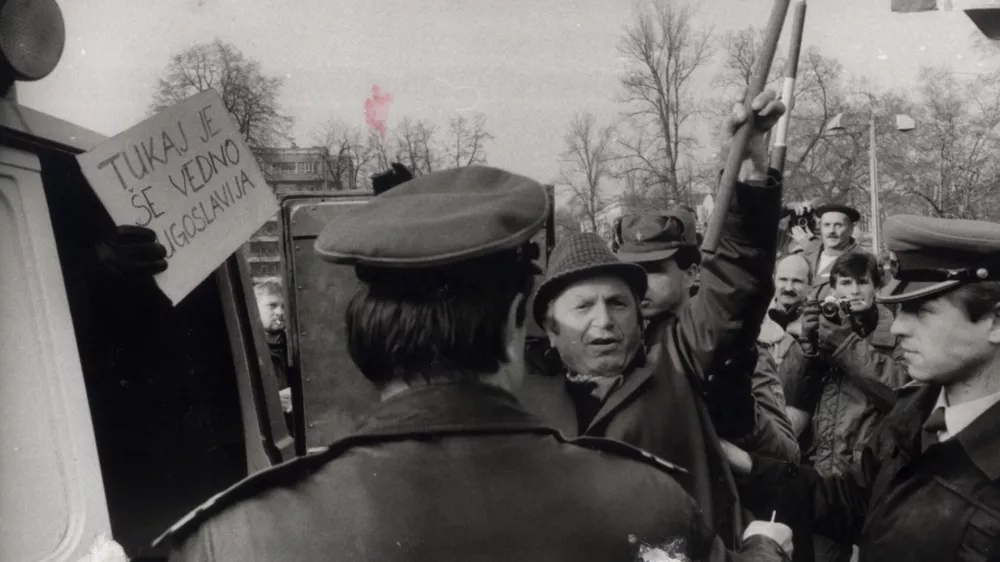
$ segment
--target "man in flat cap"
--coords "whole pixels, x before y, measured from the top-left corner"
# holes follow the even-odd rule
[[[674,478],[682,470],[623,443],[592,438],[570,442],[524,409],[510,391],[520,383],[528,298],[536,271],[537,247],[528,242],[547,220],[548,196],[541,183],[496,169],[478,166],[424,175],[397,186],[324,228],[314,247],[327,261],[354,266],[360,285],[346,309],[346,338],[352,360],[381,393],[381,401],[348,437],[319,452],[253,476],[207,503],[160,540],[173,543],[172,561],[375,561],[510,560],[543,562],[587,560],[632,562],[642,549],[661,548],[682,560],[785,560],[791,532],[782,524],[759,522],[748,528],[742,553],[729,553]]]
[[[781,198],[780,177],[768,173],[765,134],[784,111],[771,92],[754,99],[755,129],[747,149],[742,177],[747,183],[738,184],[718,252],[703,259],[700,291],[672,319],[652,328],[649,340],[644,346],[642,316],[638,307],[647,290],[634,279],[644,271],[638,266],[612,267],[607,263],[614,260],[604,245],[582,236],[561,241],[550,257],[546,277],[534,300],[534,312],[565,368],[555,376],[530,376],[518,394],[531,410],[568,435],[595,435],[620,439],[687,469],[681,481],[730,547],[738,546],[742,530],[742,515],[732,477],[700,395],[707,376],[722,367],[732,348],[752,346],[769,299]],[[734,131],[747,117],[739,105],[723,128],[723,158]],[[693,235],[693,226],[665,216],[656,232]],[[677,236],[671,242],[656,241],[662,251],[677,251]]]
[[[808,518],[816,532],[844,542],[859,544],[860,562],[891,560],[930,562],[958,560],[994,561],[1000,559],[1000,225],[988,222],[898,215],[887,220],[883,229],[887,247],[897,256],[896,278],[879,293],[879,302],[900,306],[891,330],[899,339],[912,383],[901,389],[895,405],[845,474],[822,479],[812,468],[792,466],[730,448],[726,451],[741,479],[741,490],[747,503],[767,502],[777,487],[786,489],[786,498],[797,498],[802,518]]]

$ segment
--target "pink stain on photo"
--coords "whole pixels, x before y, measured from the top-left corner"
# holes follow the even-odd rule
[[[388,117],[389,106],[393,100],[392,94],[387,93],[383,94],[380,86],[376,84],[372,86],[372,97],[365,100],[364,108],[365,114],[365,120],[368,127],[378,132],[380,136],[385,136],[385,128]]]

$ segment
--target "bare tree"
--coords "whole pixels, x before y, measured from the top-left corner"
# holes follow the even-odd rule
[[[555,233],[555,239],[557,241],[568,235],[581,232],[580,225],[580,219],[576,212],[572,209],[564,206],[557,206],[554,213]]]
[[[591,231],[599,233],[598,218],[611,200],[604,184],[613,174],[612,166],[615,159],[613,151],[613,129],[609,127],[599,128],[592,113],[583,113],[574,117],[565,136],[566,150],[562,155],[560,179],[559,184],[567,187],[572,195],[571,203],[578,208],[581,218],[589,223]]]
[[[369,177],[377,172],[378,149],[370,135],[366,136],[360,129],[350,127],[341,121],[332,119],[326,123],[317,139],[317,143],[327,148],[330,154],[330,158],[327,164],[329,173],[337,179],[343,188],[353,190],[366,188]]]
[[[629,137],[618,140],[630,159],[624,173],[633,173],[644,183],[655,183],[675,200],[682,200],[682,160],[697,144],[687,125],[690,118],[701,111],[692,90],[693,80],[697,71],[709,62],[713,54],[710,31],[699,30],[695,25],[692,6],[665,0],[654,0],[639,11],[634,22],[628,26],[618,48],[628,67],[621,80],[628,109],[626,113],[631,129]]]
[[[165,71],[165,76],[158,81],[150,108],[150,114],[180,102],[197,93],[214,88],[220,95],[224,104],[247,143],[252,147],[271,147],[288,138],[288,133],[292,124],[292,118],[282,113],[277,100],[283,83],[282,78],[269,76],[262,73],[259,62],[245,57],[234,45],[217,39],[211,43],[197,44],[173,56]]]
[[[716,78],[715,83],[725,88],[728,94],[739,95],[749,86],[761,52],[764,40],[763,32],[752,26],[740,30],[727,33],[722,39],[724,57],[722,63],[722,70]],[[782,77],[784,62],[777,56],[771,67],[768,82],[769,86],[776,84]],[[726,102],[725,111],[729,112],[732,96]]]
[[[918,128],[908,136],[886,135],[880,155],[885,190],[910,198],[910,210],[942,217],[995,220],[1000,218],[1000,144],[1000,70],[964,80],[946,68],[928,69],[921,71],[921,101],[914,111]]]
[[[494,140],[494,136],[486,130],[485,121],[485,116],[477,113],[471,120],[461,115],[451,119],[448,128],[448,140],[444,149],[449,165],[458,168],[487,163],[487,157],[484,146],[486,142]]]
[[[415,176],[433,172],[440,167],[441,156],[435,140],[436,127],[420,120],[415,121],[409,118],[404,118],[394,130],[393,135],[394,146],[390,149],[395,155],[395,160],[405,164]]]

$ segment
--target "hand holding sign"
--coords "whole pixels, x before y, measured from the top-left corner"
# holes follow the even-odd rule
[[[248,149],[216,92],[210,89],[179,103],[78,157],[83,173],[116,223],[144,227],[154,231],[166,251],[167,269],[156,276],[157,283],[175,305],[202,281],[278,210],[277,200],[261,174],[253,154]]]

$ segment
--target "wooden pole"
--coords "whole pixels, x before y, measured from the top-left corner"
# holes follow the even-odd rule
[[[805,0],[798,0],[796,4],[793,19],[793,26],[790,40],[789,51],[784,71],[784,79],[782,99],[785,105],[785,112],[777,124],[774,136],[774,144],[770,159],[770,167],[780,172],[784,172],[787,150],[787,134],[794,103],[797,69],[800,55],[807,4]]]
[[[716,206],[706,231],[702,250],[707,253],[716,253],[722,231],[743,162],[743,155],[754,127],[751,105],[753,100],[764,90],[777,47],[778,42],[791,0],[775,0],[766,32],[761,54],[757,60],[757,65],[744,101],[744,106],[748,113],[748,119],[740,128],[732,140],[728,156],[719,187]]]

